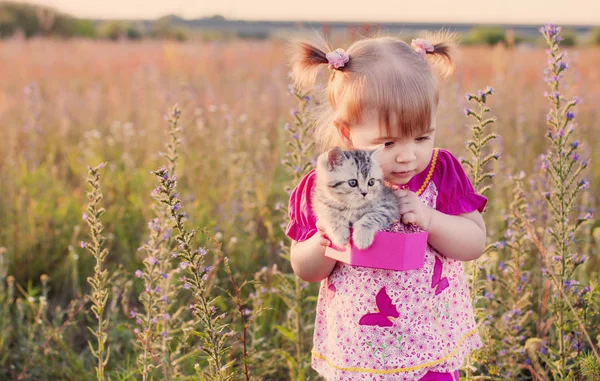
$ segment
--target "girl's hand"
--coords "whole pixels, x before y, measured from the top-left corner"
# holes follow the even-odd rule
[[[415,192],[409,190],[401,189],[394,192],[399,199],[399,209],[401,217],[401,221],[405,224],[414,224],[425,230],[429,228],[431,218],[432,210],[421,201]]]
[[[315,235],[315,239],[317,239],[319,245],[325,247],[329,247],[331,246],[331,242],[329,238],[327,236],[325,232],[325,229],[320,222],[317,219],[316,226],[318,230],[318,231]]]

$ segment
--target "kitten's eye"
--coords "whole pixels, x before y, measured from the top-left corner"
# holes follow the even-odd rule
[[[375,185],[375,181],[373,178],[368,181],[368,186],[372,186],[371,187]]]
[[[358,181],[356,179],[352,179],[348,181],[349,186],[352,187],[357,187],[358,185]]]

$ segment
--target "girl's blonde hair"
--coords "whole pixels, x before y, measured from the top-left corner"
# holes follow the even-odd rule
[[[346,51],[350,60],[341,68],[332,70],[322,95],[329,99],[317,108],[314,116],[316,125],[315,136],[318,147],[322,151],[342,144],[333,121],[351,129],[355,123],[360,123],[368,112],[374,112],[387,136],[406,137],[424,133],[430,128],[439,100],[439,79],[448,76],[453,70],[452,56],[456,38],[454,34],[440,32],[426,37],[434,47],[434,52],[427,52],[426,60],[408,44],[396,38],[388,37],[364,38],[353,43]],[[298,88],[307,91],[313,90],[319,69],[328,64],[326,53],[332,51],[324,40],[317,44],[306,41],[293,41],[290,52],[293,81]]]

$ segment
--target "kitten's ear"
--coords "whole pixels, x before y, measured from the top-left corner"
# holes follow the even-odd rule
[[[379,156],[382,151],[383,153],[384,147],[385,149],[385,144],[383,144],[379,146],[379,147],[372,151],[370,156],[372,161],[379,162]]]
[[[334,148],[329,151],[328,152],[328,163],[327,167],[329,171],[333,171],[335,167],[341,165],[344,159],[344,152],[339,148]]]

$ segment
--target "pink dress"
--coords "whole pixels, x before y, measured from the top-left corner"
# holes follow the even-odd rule
[[[317,306],[312,355],[312,367],[328,381],[357,380],[406,381],[418,380],[437,381],[457,379],[458,371],[468,354],[482,345],[474,318],[469,289],[464,276],[462,262],[447,258],[428,245],[425,255],[425,266],[417,270],[397,271],[354,266],[338,262],[329,276],[321,282]],[[488,199],[476,194],[459,161],[447,150],[435,149],[428,167],[409,181],[408,188],[417,193],[422,201],[430,207],[447,214],[456,215],[484,209]],[[310,197],[314,183],[315,175],[314,171],[307,174],[291,194],[289,208],[289,223],[285,233],[295,241],[304,241],[316,233],[316,220],[311,208]],[[401,234],[406,228],[400,223],[390,229]]]

